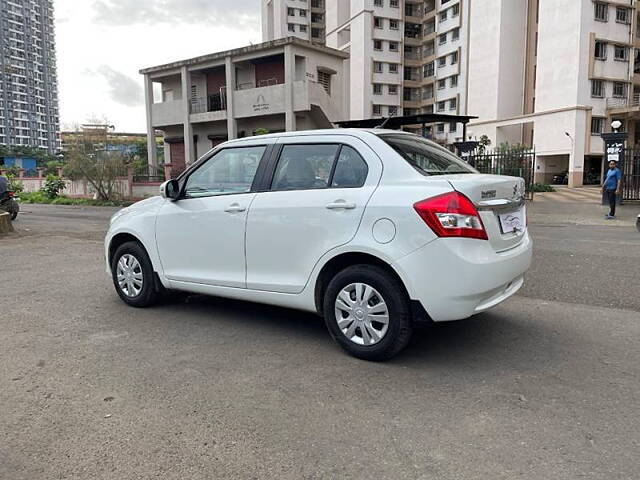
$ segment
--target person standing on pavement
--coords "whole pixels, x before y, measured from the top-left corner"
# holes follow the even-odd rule
[[[605,180],[603,185],[602,190],[610,207],[610,213],[604,217],[607,219],[615,219],[617,196],[620,192],[622,174],[619,168],[617,168],[617,161],[609,161],[609,169],[606,174]]]

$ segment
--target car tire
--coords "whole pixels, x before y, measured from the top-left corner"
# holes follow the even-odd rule
[[[364,264],[349,267],[336,274],[326,288],[323,304],[325,322],[332,337],[346,352],[355,357],[371,361],[384,361],[393,357],[406,347],[412,335],[411,308],[408,296],[402,284],[392,275],[380,267]],[[385,308],[387,324],[385,329],[383,320]]]
[[[124,302],[132,307],[141,308],[150,306],[157,302],[160,295],[156,288],[154,271],[147,252],[140,243],[134,241],[125,243],[118,247],[111,261],[112,280],[117,293]],[[123,279],[125,284],[120,285]]]

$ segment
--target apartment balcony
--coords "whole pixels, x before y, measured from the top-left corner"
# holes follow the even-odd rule
[[[157,128],[167,126],[179,124],[183,123],[183,118],[182,99],[172,100],[159,103],[154,103],[152,106],[152,118],[153,126]]]
[[[606,108],[610,114],[627,113],[636,111],[640,111],[640,93],[636,93],[629,98],[615,98],[611,97],[606,99]]]
[[[190,105],[190,119],[192,123],[207,122],[211,121],[224,120],[226,117],[226,88],[222,87],[220,93],[192,99]]]

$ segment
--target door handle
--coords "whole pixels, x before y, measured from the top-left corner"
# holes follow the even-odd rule
[[[326,208],[331,210],[344,209],[355,209],[357,204],[353,203],[348,203],[344,201],[340,200],[326,205]]]
[[[245,211],[247,207],[242,206],[237,203],[234,203],[225,208],[225,212],[230,213],[240,213]]]

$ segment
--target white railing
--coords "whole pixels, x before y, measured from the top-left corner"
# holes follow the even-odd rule
[[[640,93],[636,93],[630,98],[619,98],[611,97],[606,99],[606,105],[608,109],[640,107]]]

